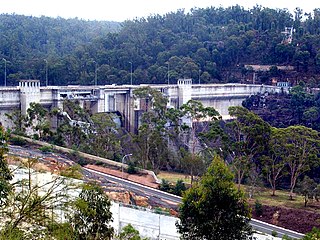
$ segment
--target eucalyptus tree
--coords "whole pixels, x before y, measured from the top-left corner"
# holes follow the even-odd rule
[[[208,127],[211,122],[218,120],[219,114],[214,108],[210,107],[205,107],[201,102],[193,100],[189,100],[187,103],[182,105],[180,109],[182,113],[183,119],[188,120],[186,121],[191,123],[185,124],[183,132],[187,135],[184,142],[185,146],[188,151],[188,153],[184,156],[183,160],[185,168],[191,177],[191,184],[193,183],[193,179],[196,171],[194,170],[200,170],[204,163],[200,153],[200,151],[203,147],[201,146],[202,142],[200,137],[201,133],[208,130]]]
[[[284,128],[285,140],[284,145],[287,150],[284,159],[288,165],[290,178],[290,193],[289,195],[290,199],[293,199],[293,192],[297,182],[298,178],[304,173],[310,170],[312,166],[317,166],[319,161],[320,145],[320,137],[319,132],[303,126],[291,126],[285,129]]]
[[[137,145],[139,150],[137,151],[135,155],[139,156],[140,161],[143,168],[147,168],[148,164],[152,167],[153,170],[157,171],[162,164],[168,159],[168,135],[165,126],[167,122],[166,111],[167,113],[167,98],[159,91],[150,87],[143,87],[135,90],[134,92],[135,98],[137,98],[142,102],[144,102],[144,108],[145,112],[142,114],[141,121],[141,125],[139,126],[138,133],[134,138],[134,140]]]
[[[231,167],[235,174],[239,189],[241,184],[244,177],[252,167],[252,164],[254,164],[257,157],[265,151],[270,138],[270,125],[264,121],[258,116],[246,109],[237,105],[236,107],[230,107],[229,110],[230,116],[236,118],[228,123],[227,122],[226,130],[229,137],[224,144],[224,151],[227,151],[228,156],[231,160]]]
[[[107,196],[101,187],[95,184],[91,184],[87,185],[84,185],[81,192],[79,196],[73,203],[72,212],[69,220],[78,239],[95,239],[99,240],[106,239],[111,239],[114,234],[114,229],[109,225],[113,220],[111,210],[110,212],[111,203]]]
[[[271,133],[270,140],[268,144],[268,149],[265,154],[261,156],[262,170],[264,174],[272,189],[272,196],[274,196],[277,188],[278,182],[282,177],[288,174],[287,167],[286,157],[289,153],[287,148],[285,146],[286,137],[285,133],[285,129],[277,128],[271,128]]]

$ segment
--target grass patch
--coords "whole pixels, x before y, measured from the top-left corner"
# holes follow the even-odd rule
[[[279,190],[276,191],[276,195],[274,196],[271,195],[271,189],[265,188],[259,188],[256,192],[253,197],[250,201],[254,202],[257,201],[264,205],[274,206],[292,208],[307,210],[315,210],[312,208],[305,208],[304,205],[304,200],[303,196],[297,194],[295,195],[293,200],[289,200],[289,191]],[[247,186],[243,186],[246,191]]]
[[[190,176],[184,174],[172,172],[159,171],[161,172],[156,176],[160,179],[164,179],[171,183],[175,183],[174,184],[179,180],[181,180],[185,183],[188,184],[192,183],[191,182]]]

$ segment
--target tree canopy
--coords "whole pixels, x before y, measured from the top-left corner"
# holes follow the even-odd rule
[[[0,44],[0,58],[2,59],[0,73],[0,81],[4,82],[4,64],[7,65],[8,85],[17,85],[17,79],[40,79],[44,85],[47,73],[49,85],[86,84],[94,84],[96,73],[98,84],[129,84],[132,76],[133,84],[144,83],[174,83],[180,78],[192,78],[202,83],[225,82],[240,82],[250,71],[243,66],[247,64],[294,65],[298,73],[318,76],[320,70],[319,35],[319,9],[315,9],[313,13],[306,13],[306,18],[302,18],[303,10],[298,7],[294,15],[286,9],[271,9],[256,5],[249,10],[237,5],[226,8],[221,7],[195,8],[187,13],[183,10],[179,10],[162,15],[154,15],[139,19],[125,21],[121,24],[108,22],[88,21],[77,19],[69,19],[41,17],[40,18],[5,14],[0,15],[0,29],[2,33]],[[263,74],[257,80],[263,83],[270,82],[275,73],[281,76],[281,72],[270,70],[267,75]],[[286,27],[294,27],[292,42],[287,42],[287,36],[283,33]]]
[[[250,233],[250,225],[249,227],[250,213],[249,208],[241,191],[236,190],[233,180],[233,176],[228,168],[219,156],[215,156],[209,168],[199,182],[186,191],[183,197],[179,215],[180,221],[177,225],[178,230],[183,239],[216,239],[220,240],[237,239],[246,239]]]

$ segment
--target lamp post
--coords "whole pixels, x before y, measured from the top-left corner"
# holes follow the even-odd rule
[[[44,60],[46,64],[45,73],[46,71],[46,86],[48,86],[48,63],[47,59],[44,59]]]
[[[122,172],[122,180],[124,178],[123,175],[123,169],[124,159],[129,156],[132,156],[131,152],[130,154],[127,154],[123,156],[122,161],[122,166],[121,164]]]
[[[168,64],[168,68],[167,75],[168,75],[167,77],[168,79],[167,80],[168,86],[170,82],[169,67],[169,62],[167,63]]]
[[[3,60],[5,65],[4,66],[4,84],[5,88],[6,86],[7,82],[6,84],[7,76],[7,69],[6,64],[7,66],[7,60],[4,58],[1,59]]]
[[[201,84],[200,79],[201,70],[199,68],[199,77],[198,75],[199,79],[198,77],[199,82],[199,86]]]
[[[95,63],[95,76],[94,83],[96,87],[97,85],[97,62],[96,61],[92,61]]]
[[[94,85],[97,86],[98,82],[98,77],[97,74],[98,76],[97,71],[97,62],[95,61],[93,61],[94,65]]]
[[[131,74],[130,79],[130,84],[131,86],[133,82],[132,81],[132,76],[133,72],[132,74],[133,69],[133,65],[132,62],[129,62],[131,66],[130,71],[130,76]]]

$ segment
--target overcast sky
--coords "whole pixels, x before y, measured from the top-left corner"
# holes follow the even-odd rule
[[[221,6],[226,7],[238,4],[246,9],[251,8],[257,4],[265,7],[285,9],[286,8],[292,12],[298,6],[306,12],[312,12],[313,9],[320,7],[316,0],[307,0],[303,1],[299,0],[246,0],[239,1],[231,0],[116,0],[112,1],[102,0],[0,0],[0,13],[13,13],[31,16],[41,16],[41,15],[53,17],[73,18],[77,17],[81,19],[90,20],[99,20],[118,21],[131,20],[137,17],[146,17],[150,15],[157,14],[163,15],[163,14],[181,9],[185,9],[187,11],[194,7],[203,8],[211,6],[217,7]]]

